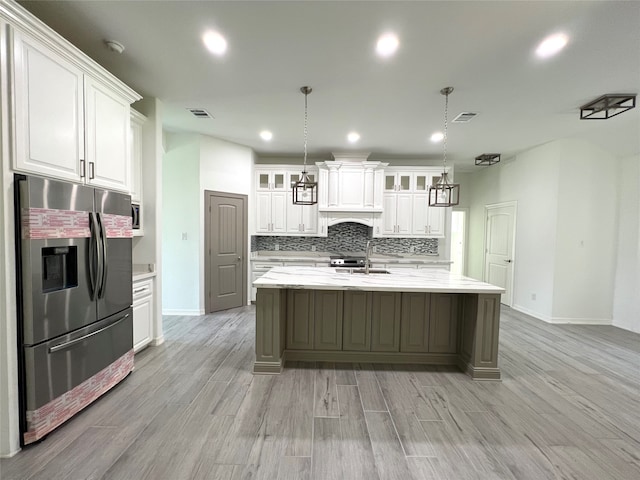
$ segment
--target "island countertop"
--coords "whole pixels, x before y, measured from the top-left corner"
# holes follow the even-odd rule
[[[336,290],[351,290],[397,292],[473,293],[498,294],[503,294],[505,289],[442,269],[423,269],[411,270],[390,268],[388,274],[375,274],[349,273],[342,269],[326,267],[276,267],[267,272],[252,284],[258,288],[285,289]]]

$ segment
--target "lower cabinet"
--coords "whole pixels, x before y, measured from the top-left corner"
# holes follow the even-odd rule
[[[286,348],[290,350],[328,350],[362,352],[443,353],[456,353],[458,349],[459,294],[428,293],[302,290],[287,290]]]
[[[445,294],[431,293],[431,297],[429,315],[430,313],[428,351],[435,353],[455,353],[458,349],[458,327],[460,295],[452,294]]]
[[[153,305],[153,279],[146,279],[133,283],[133,302],[132,306],[133,314],[133,342],[134,352],[138,352],[150,343],[152,339]]]
[[[372,330],[371,339],[371,351],[378,352],[399,352],[400,336],[401,293],[393,292],[372,292],[372,305],[371,326]]]
[[[372,292],[354,291],[345,291],[343,303],[343,350],[356,351],[370,351],[371,347],[371,302]]]
[[[429,320],[431,294],[419,293],[403,293],[402,298],[401,331],[401,338],[400,351],[405,352],[424,352],[428,351],[429,341],[429,330],[430,324]]]
[[[342,350],[343,346],[343,291],[316,291],[314,301],[314,350]]]
[[[313,349],[314,317],[313,301],[315,292],[307,290],[289,290],[287,293],[287,329],[286,348],[293,349],[309,350]]]

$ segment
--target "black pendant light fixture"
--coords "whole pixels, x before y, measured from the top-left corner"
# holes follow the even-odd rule
[[[304,86],[299,89],[305,96],[304,136],[304,159],[302,172],[298,180],[293,186],[293,204],[298,205],[312,205],[317,204],[317,194],[318,188],[317,183],[311,180],[306,170],[307,152],[307,96],[312,92],[312,88],[308,86]]]
[[[490,166],[500,162],[501,156],[499,153],[485,153],[475,157],[475,166]]]
[[[449,183],[446,165],[447,150],[448,104],[448,95],[454,90],[453,87],[446,87],[440,90],[440,93],[445,96],[444,129],[444,136],[443,141],[444,145],[443,166],[443,172],[436,184],[429,187],[429,206],[438,207],[447,207],[454,206],[459,204],[459,198],[460,184]]]
[[[636,104],[636,94],[606,94],[580,107],[580,119],[585,119],[589,120],[594,119],[607,119],[629,110],[635,108]]]

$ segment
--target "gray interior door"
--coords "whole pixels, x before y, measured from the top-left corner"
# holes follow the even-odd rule
[[[208,281],[206,285],[207,299],[207,313],[246,305],[246,260],[247,202],[245,196],[213,192],[205,192],[207,199],[207,243],[208,249],[206,275]]]

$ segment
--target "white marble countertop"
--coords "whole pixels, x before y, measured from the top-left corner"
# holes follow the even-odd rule
[[[149,278],[156,276],[155,265],[151,264],[132,264],[132,277],[133,283],[144,279]]]
[[[344,269],[338,269],[327,267],[275,267],[254,282],[253,285],[258,288],[293,289],[383,291],[411,292],[470,293],[478,293],[501,294],[505,290],[499,287],[441,269],[419,269],[413,270],[388,268],[389,274],[370,274],[346,273]]]
[[[330,255],[335,255],[334,253],[326,252],[278,251],[261,251],[252,253],[251,261],[256,262],[264,261],[275,262],[284,262],[288,261],[305,262],[325,262],[328,264]],[[403,264],[420,264],[443,265],[450,265],[452,261],[444,260],[437,255],[403,254],[383,254],[375,253],[370,256],[371,263],[381,263],[390,264],[394,263]],[[347,255],[364,256],[364,252],[340,252],[340,254]]]

